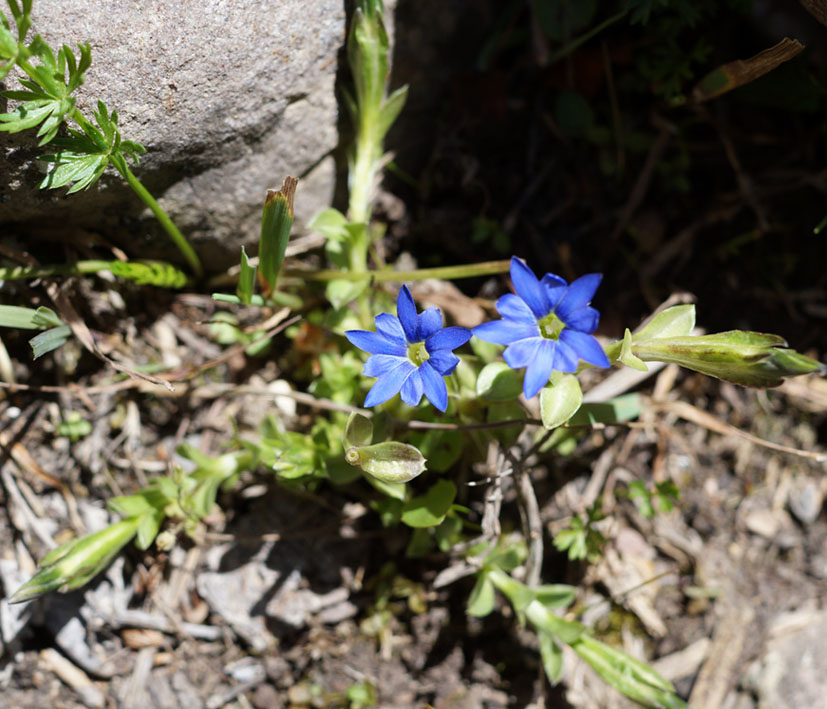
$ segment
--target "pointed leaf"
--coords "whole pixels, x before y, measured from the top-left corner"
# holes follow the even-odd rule
[[[409,526],[419,528],[436,526],[441,523],[450,509],[456,495],[456,486],[451,481],[442,479],[436,482],[424,495],[416,497],[406,502],[403,508],[402,521]]]
[[[472,590],[467,603],[467,614],[477,617],[484,617],[490,614],[494,610],[495,604],[495,587],[486,574],[482,573],[478,577],[475,585]]]
[[[634,341],[649,339],[654,339],[689,336],[694,327],[696,317],[694,304],[685,304],[668,308],[658,314],[645,326],[633,334]]]
[[[545,673],[549,681],[552,686],[558,684],[562,677],[563,669],[563,658],[562,649],[551,634],[540,630],[538,637],[541,656]]]
[[[490,401],[500,402],[516,399],[523,390],[522,373],[511,368],[504,362],[493,362],[483,367],[476,381],[476,395]]]
[[[564,374],[556,384],[541,389],[540,402],[541,416],[544,428],[549,429],[555,428],[566,422],[575,414],[582,404],[582,392],[579,382],[573,374]]]
[[[346,449],[354,447],[368,446],[372,443],[373,437],[373,424],[371,419],[355,412],[350,414],[345,428],[344,437],[344,445]]]
[[[288,176],[284,180],[282,188],[278,191],[268,190],[262,212],[261,231],[259,245],[259,269],[268,295],[275,290],[276,282],[282,265],[294,218],[293,203],[298,179]]]
[[[245,248],[242,244],[241,251],[240,270],[237,294],[241,302],[246,305],[250,304],[254,291],[255,284],[256,268],[250,265]]]
[[[625,332],[621,347],[619,359],[625,365],[637,370],[646,372],[648,369],[647,365],[632,353],[632,335],[628,327]]]

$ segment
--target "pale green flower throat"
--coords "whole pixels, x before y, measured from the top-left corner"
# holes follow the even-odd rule
[[[558,340],[560,333],[566,326],[564,322],[558,318],[553,311],[539,320],[538,323],[541,335],[547,339]]]
[[[426,348],[424,342],[419,342],[408,346],[408,356],[411,362],[415,364],[418,367],[430,358]]]

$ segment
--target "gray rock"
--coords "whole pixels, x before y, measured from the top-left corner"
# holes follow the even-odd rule
[[[823,503],[823,493],[818,482],[810,478],[804,478],[795,481],[789,493],[788,500],[790,509],[797,519],[804,525],[810,525],[819,517]]]
[[[344,41],[345,14],[342,0],[304,0],[183,3],[173,0],[142,3],[126,0],[35,0],[32,28],[53,46],[91,42],[93,64],[77,94],[79,106],[89,118],[98,98],[119,113],[122,137],[143,143],[148,151],[135,172],[194,243],[209,266],[227,267],[227,258],[237,259],[239,244],[255,242],[265,189],[279,186],[287,174],[302,178],[295,202],[299,222],[331,202],[335,170],[326,156],[337,145],[337,107],[334,89],[338,53]],[[117,176],[108,174],[88,191],[66,197],[64,189],[49,191],[35,189],[42,175],[33,131],[13,136],[0,133],[0,222],[34,222],[47,229],[56,222],[94,230],[138,256],[175,254],[154,218]],[[10,75],[5,88],[19,88]]]
[[[754,673],[758,676],[753,679],[760,709],[780,709],[823,706],[827,695],[827,614],[823,611],[809,611],[780,617],[771,630],[766,649]]]

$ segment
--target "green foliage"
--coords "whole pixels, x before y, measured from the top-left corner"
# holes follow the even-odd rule
[[[16,110],[10,113],[0,114],[0,132],[16,133],[40,126],[37,132],[41,145],[51,142],[56,136],[58,129],[65,118],[71,117],[75,107],[75,98],[71,95],[83,82],[85,72],[91,64],[91,48],[88,43],[79,45],[80,57],[78,61],[70,48],[65,45],[59,50],[56,58],[49,46],[41,41],[29,46],[29,52],[36,54],[41,63],[33,67],[18,54],[16,62],[30,78],[19,80],[26,90],[1,92],[4,97],[20,102]]]
[[[117,125],[117,112],[110,112],[100,100],[94,115],[97,128],[77,109],[74,93],[83,83],[85,73],[91,65],[91,45],[87,42],[78,45],[79,57],[65,44],[56,54],[38,35],[26,46],[25,38],[31,26],[31,0],[7,0],[12,20],[0,12],[0,81],[15,65],[26,77],[19,80],[24,89],[2,91],[0,95],[19,104],[14,110],[0,115],[0,132],[16,133],[36,128],[40,147],[51,142],[60,150],[41,159],[54,163],[54,167],[40,185],[41,189],[70,185],[69,193],[87,188],[99,179],[108,165],[112,164],[154,214],[197,275],[203,274],[200,261],[186,239],[152,196],[129,169],[126,159],[130,158],[137,164],[139,155],[146,151],[139,143],[122,140]],[[62,125],[71,121],[79,126],[81,131],[66,127],[67,136],[57,137]]]
[[[656,483],[653,490],[649,490],[642,481],[634,481],[629,484],[628,496],[635,504],[640,514],[647,519],[651,519],[659,512],[668,512],[672,510],[679,497],[679,488],[671,481],[664,481]]]
[[[542,389],[540,396],[540,404],[541,416],[544,428],[550,430],[558,427],[570,420],[576,414],[582,403],[582,393],[579,381],[573,374],[561,374],[556,372],[552,379],[552,384]]]
[[[62,545],[45,556],[40,562],[38,572],[12,595],[10,602],[14,603],[27,601],[53,591],[69,591],[83,586],[103,570],[128,542],[136,535],[140,522],[140,517],[132,517],[88,536],[74,539]]]
[[[31,56],[33,50],[25,45],[25,38],[31,25],[30,15],[32,6],[32,0],[23,0],[19,3],[15,0],[9,0],[8,4],[11,15],[11,20],[0,10],[0,60],[4,60],[0,67],[0,81],[4,78],[7,74],[20,60],[24,60]]]
[[[259,244],[259,269],[268,295],[275,290],[277,279],[282,265],[294,218],[293,201],[297,180],[291,177],[286,177],[280,191],[268,190],[262,212],[261,229]]]
[[[69,137],[57,137],[50,142],[59,149],[56,153],[40,157],[43,161],[53,163],[54,166],[40,184],[41,188],[57,188],[70,185],[69,194],[88,188],[100,178],[107,166],[111,163],[123,174],[126,169],[125,157],[129,157],[138,165],[140,155],[147,151],[143,146],[133,141],[123,141],[117,126],[118,118],[116,110],[109,113],[104,103],[99,101],[94,116],[97,127],[85,121],[81,121],[82,132],[67,128]]]
[[[92,424],[81,416],[78,412],[71,412],[64,421],[60,422],[56,429],[56,433],[60,436],[68,437],[72,442],[76,442],[82,438],[88,436],[92,430]]]
[[[596,502],[585,514],[578,515],[572,518],[569,528],[559,531],[554,538],[554,545],[558,550],[567,552],[569,559],[574,560],[580,560],[585,559],[593,563],[598,559],[606,540],[604,536],[596,529],[595,525],[604,518],[600,503]]]

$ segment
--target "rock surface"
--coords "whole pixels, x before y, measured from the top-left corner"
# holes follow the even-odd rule
[[[265,189],[279,186],[286,174],[302,178],[295,203],[299,222],[331,202],[335,169],[328,155],[338,142],[335,88],[338,54],[344,42],[345,14],[342,0],[286,0],[282,2],[213,0],[203,3],[163,0],[148,4],[127,0],[35,0],[32,28],[53,46],[91,42],[93,63],[78,93],[79,105],[89,117],[98,98],[119,112],[122,137],[143,143],[148,151],[136,173],[190,238],[209,266],[227,267],[226,257],[237,258],[239,244],[255,240]],[[141,202],[114,176],[107,175],[87,192],[66,197],[65,190],[36,190],[42,172],[32,131],[14,136],[0,133],[0,224],[12,222],[66,223],[94,229],[135,255],[172,254],[165,236]],[[16,80],[8,76],[4,87],[18,88]]]

